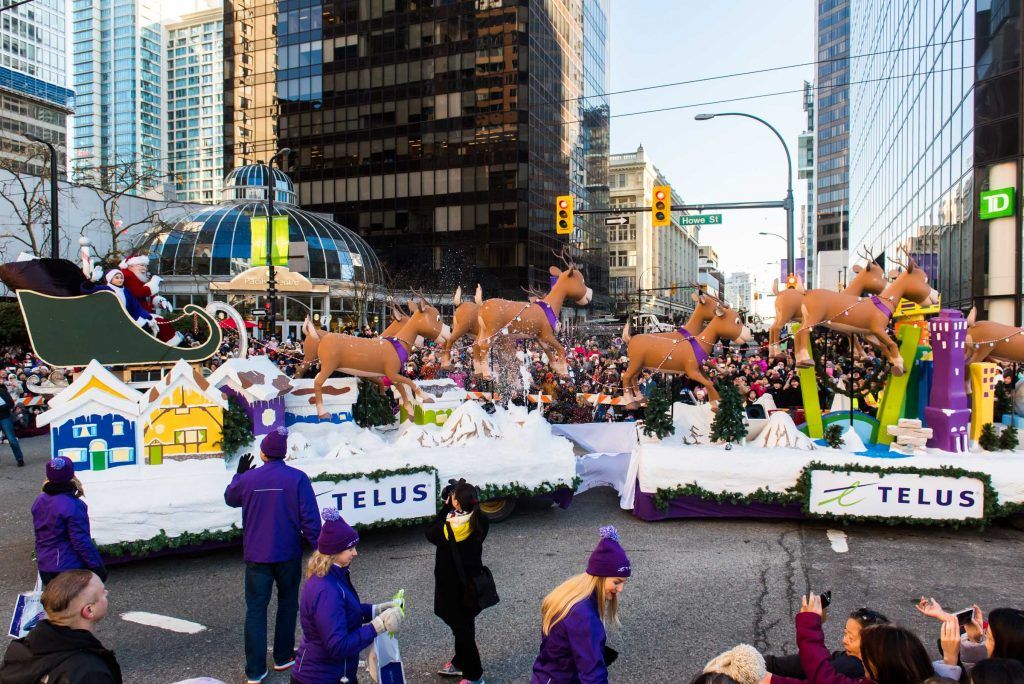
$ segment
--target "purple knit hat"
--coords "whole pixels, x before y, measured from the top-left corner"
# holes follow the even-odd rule
[[[70,482],[75,476],[74,466],[70,459],[62,456],[57,456],[50,460],[46,465],[46,478],[49,482],[56,483],[63,483]]]
[[[268,458],[273,459],[284,459],[287,453],[287,443],[288,433],[287,429],[283,427],[279,427],[274,431],[267,433],[261,442],[260,449],[263,454]]]
[[[356,546],[359,541],[359,533],[346,523],[336,508],[323,508],[321,512],[323,523],[316,548],[321,554],[333,555]]]
[[[597,577],[611,577],[626,578],[631,576],[631,566],[630,561],[625,552],[619,543],[619,537],[616,528],[612,526],[605,526],[600,528],[601,539],[590,556],[586,570],[587,574]]]

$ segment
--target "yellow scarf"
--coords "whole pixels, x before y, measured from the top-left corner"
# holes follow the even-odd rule
[[[468,538],[471,532],[471,527],[469,523],[471,513],[460,513],[453,512],[448,515],[447,521],[450,526],[453,533],[454,533],[456,542],[461,542]],[[450,539],[450,537],[447,524],[444,529],[445,537]]]

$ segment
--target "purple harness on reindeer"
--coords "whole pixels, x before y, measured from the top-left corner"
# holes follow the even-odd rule
[[[402,341],[393,337],[384,337],[383,339],[389,342],[394,347],[400,362],[400,369],[405,365],[409,357],[409,353],[406,349]]]
[[[870,299],[876,308],[877,308],[889,318],[893,317],[893,312],[877,295],[873,295]]]
[[[693,350],[696,359],[699,365],[701,365],[708,359],[708,355],[694,336],[684,327],[680,327],[676,330],[683,338],[689,342]]]

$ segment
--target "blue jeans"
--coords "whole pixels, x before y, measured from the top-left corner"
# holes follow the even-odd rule
[[[246,562],[245,581],[246,612],[244,630],[246,661],[245,672],[247,677],[253,679],[260,677],[267,671],[266,655],[267,647],[267,613],[273,588],[276,583],[278,600],[273,649],[272,653],[275,664],[284,664],[294,658],[295,644],[295,631],[298,614],[300,585],[302,572],[302,558],[298,557],[292,560],[275,563],[264,563]]]
[[[23,462],[23,454],[19,443],[14,431],[14,427],[13,418],[9,416],[5,418],[0,418],[0,427],[10,444],[12,451],[17,462]]]

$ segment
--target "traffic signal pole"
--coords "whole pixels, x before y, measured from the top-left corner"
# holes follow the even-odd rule
[[[669,212],[682,211],[692,211],[701,212],[707,210],[785,208],[786,201],[765,201],[760,202],[713,203],[703,204],[693,204],[673,205],[669,208]],[[577,209],[574,213],[579,215],[590,214],[595,215],[599,214],[612,215],[651,212],[651,206],[639,206],[635,207],[620,207],[604,209]]]

